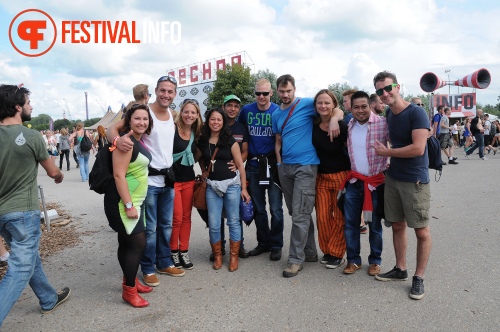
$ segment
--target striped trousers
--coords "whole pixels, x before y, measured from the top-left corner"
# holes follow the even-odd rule
[[[344,231],[345,220],[343,214],[337,206],[337,196],[340,187],[346,176],[349,171],[343,171],[338,173],[326,174],[317,173],[316,188],[316,199],[315,204],[317,224],[319,245],[322,252],[339,258],[343,258],[346,250],[346,245]]]

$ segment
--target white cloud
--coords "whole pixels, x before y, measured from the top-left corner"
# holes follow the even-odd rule
[[[101,116],[109,104],[116,111],[122,103],[126,103],[132,98],[131,89],[137,83],[147,83],[153,92],[156,79],[170,69],[245,50],[255,65],[255,70],[268,69],[278,75],[290,73],[297,79],[297,95],[311,96],[329,84],[347,82],[369,92],[373,91],[372,78],[378,71],[387,69],[396,73],[407,94],[422,94],[419,85],[420,76],[430,70],[447,80],[444,69],[451,69],[450,78],[457,79],[485,66],[493,76],[490,89],[476,91],[481,103],[496,104],[500,89],[496,80],[500,75],[500,38],[498,38],[500,5],[495,1],[403,0],[353,1],[327,0],[256,0],[242,1],[232,0],[210,1],[195,0],[177,1],[151,1],[146,4],[138,0],[77,0],[70,2],[47,0],[43,7],[56,21],[93,19],[97,20],[178,21],[182,23],[182,41],[178,44],[145,44],[127,45],[119,44],[75,45],[58,43],[50,52],[40,58],[26,58],[13,50],[6,36],[0,35],[0,74],[2,82],[13,83],[23,82],[31,91],[35,112],[51,114],[55,118],[61,118],[66,99],[73,118],[85,118],[85,100],[83,91],[87,91],[90,117]],[[0,31],[6,31],[13,16],[24,9],[38,7],[35,3],[10,2],[0,5]]]

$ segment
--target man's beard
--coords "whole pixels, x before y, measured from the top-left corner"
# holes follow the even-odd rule
[[[31,119],[31,114],[26,114],[24,111],[24,109],[21,114],[22,123],[23,122],[30,121]]]

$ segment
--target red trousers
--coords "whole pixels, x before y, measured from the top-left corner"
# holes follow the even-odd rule
[[[344,231],[345,220],[343,214],[337,206],[337,196],[340,187],[349,171],[343,171],[338,173],[326,174],[318,173],[316,183],[316,199],[315,204],[319,245],[322,252],[342,259],[346,250],[346,245]]]
[[[171,250],[176,250],[187,251],[189,247],[189,243],[191,230],[191,216],[193,205],[193,193],[195,180],[187,182],[175,182],[174,187],[175,196],[174,200],[173,219],[170,243]]]

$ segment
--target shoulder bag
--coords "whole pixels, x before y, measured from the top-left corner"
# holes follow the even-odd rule
[[[193,195],[193,206],[200,210],[207,210],[206,193],[207,186],[206,179],[202,175],[198,175],[195,180],[194,190]],[[219,148],[217,146],[210,160],[213,161]],[[210,173],[211,167],[208,167],[208,171],[207,178]]]

